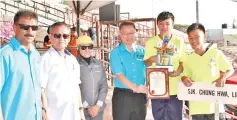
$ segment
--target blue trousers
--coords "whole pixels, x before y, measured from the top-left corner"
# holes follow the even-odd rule
[[[183,102],[179,100],[178,99],[176,95],[172,95],[174,96],[170,96],[170,99],[153,99],[151,100],[152,106],[152,110],[153,116],[155,120],[182,120],[183,110]]]

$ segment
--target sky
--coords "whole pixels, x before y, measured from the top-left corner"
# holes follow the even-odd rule
[[[186,24],[188,25],[192,23],[196,22],[196,0],[117,0],[115,4],[120,4],[120,12],[130,12],[131,17],[144,18],[149,18],[151,17],[156,18],[159,13],[163,11],[168,11],[172,12],[175,16],[175,23],[178,24]],[[220,29],[223,23],[227,23],[229,25],[227,26],[232,26],[233,20],[237,18],[237,2],[233,2],[230,0],[199,0],[199,22],[203,24],[207,29]]]

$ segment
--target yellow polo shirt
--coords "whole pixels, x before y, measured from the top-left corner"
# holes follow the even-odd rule
[[[179,62],[183,62],[184,56],[186,52],[184,40],[183,40],[178,37],[173,35],[171,39],[168,44],[168,46],[173,48],[174,50],[174,55],[172,57],[172,63],[175,71],[178,67],[179,66]],[[148,40],[147,40],[145,48],[145,53],[144,60],[146,60],[155,55],[157,55],[157,49],[154,47],[156,46],[163,43],[163,41],[158,35],[153,37]],[[170,77],[169,80],[170,95],[177,95],[177,87],[178,81],[182,80],[180,76],[177,77]],[[156,63],[153,63],[152,66],[156,67]]]
[[[188,77],[195,81],[196,82],[206,82],[210,83],[214,81],[220,77],[220,71],[226,72],[228,70],[232,69],[232,67],[227,58],[220,50],[212,48],[210,48],[202,57],[194,52],[193,52],[189,55],[186,56],[184,62],[184,68],[183,75]],[[215,103],[202,102],[190,101],[189,104],[190,113],[191,115],[200,114],[211,114],[215,113]]]

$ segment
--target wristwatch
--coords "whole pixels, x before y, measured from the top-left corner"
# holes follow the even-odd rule
[[[46,108],[44,107],[42,107],[42,111],[46,111]]]

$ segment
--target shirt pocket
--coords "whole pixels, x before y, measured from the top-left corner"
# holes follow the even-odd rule
[[[144,54],[140,53],[141,52],[136,52],[135,54],[136,60],[140,61],[144,61]]]
[[[101,73],[102,71],[100,65],[96,65],[94,66],[93,67],[93,71],[96,73]]]

